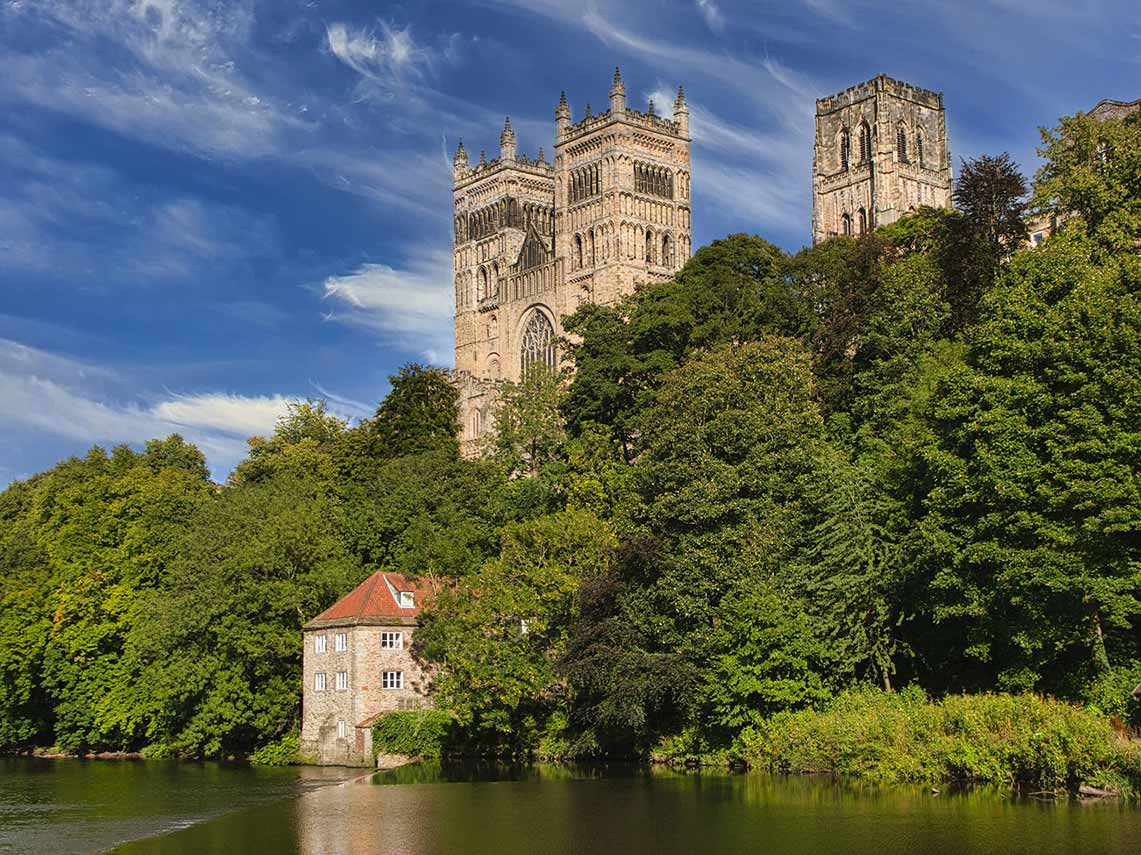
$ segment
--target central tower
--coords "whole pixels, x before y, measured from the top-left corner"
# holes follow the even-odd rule
[[[606,111],[594,114],[588,102],[582,119],[575,123],[564,92],[556,108],[554,162],[548,163],[541,148],[535,160],[519,154],[509,118],[500,136],[500,157],[489,162],[483,152],[473,168],[461,141],[454,158],[455,367],[460,390],[461,436],[466,454],[477,454],[479,437],[490,429],[497,386],[501,380],[519,381],[532,364],[559,369],[558,338],[564,334],[562,319],[585,302],[612,303],[633,292],[637,284],[669,279],[686,261],[691,253],[689,113],[683,91],[679,88],[671,119],[657,115],[651,100],[645,113],[628,107],[624,83],[616,68]]]

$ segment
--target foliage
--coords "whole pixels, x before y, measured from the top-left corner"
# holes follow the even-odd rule
[[[306,759],[301,756],[299,736],[295,733],[285,735],[274,741],[268,743],[259,748],[250,755],[250,761],[253,765],[268,766],[284,766],[304,763]]]
[[[985,155],[963,162],[955,182],[954,199],[956,206],[965,216],[993,258],[998,259],[1011,254],[1025,243],[1028,235],[1023,215],[1028,188],[1026,182],[1007,152],[995,156]]]
[[[1033,695],[952,695],[931,703],[922,692],[910,688],[896,694],[867,689],[842,693],[824,709],[780,713],[743,732],[737,748],[748,762],[774,770],[831,772],[889,782],[975,781],[1010,786],[1020,784],[1035,790],[1075,790],[1083,784],[1135,787],[1141,784],[1141,746],[1121,739],[1104,719],[1070,704]]]
[[[455,718],[447,710],[413,710],[409,711],[395,711],[384,714],[373,724],[372,733],[374,754],[399,754],[423,758],[438,758],[447,753],[456,740]]]
[[[558,374],[540,367],[531,367],[520,383],[504,382],[500,390],[493,431],[488,434],[489,440],[488,454],[497,458],[510,474],[537,475],[544,466],[554,460],[566,436],[559,410],[559,406],[564,394],[562,379]]]
[[[398,374],[390,376],[391,390],[377,410],[374,417],[363,426],[368,442],[369,455],[373,457],[391,458],[440,449],[453,453],[458,453],[458,391],[443,370],[413,363],[400,367]]]

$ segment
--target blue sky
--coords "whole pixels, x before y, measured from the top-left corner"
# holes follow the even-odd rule
[[[0,484],[41,470],[72,453],[179,432],[200,445],[219,479],[243,456],[245,436],[268,432],[286,400],[322,396],[345,418],[369,414],[387,390],[387,375],[410,359],[451,365],[450,157],[460,136],[470,152],[495,156],[504,114],[510,114],[522,152],[552,151],[554,106],[564,88],[577,119],[588,101],[603,109],[614,65],[621,64],[631,103],[641,107],[650,96],[667,113],[679,83],[687,89],[693,137],[694,247],[734,231],[756,232],[791,250],[809,240],[813,99],[883,73],[944,92],[954,158],[1008,150],[1032,173],[1038,128],[1105,98],[1141,97],[1141,16],[1131,2],[907,2],[668,0],[500,0],[394,3],[303,0],[0,0],[0,435]]]

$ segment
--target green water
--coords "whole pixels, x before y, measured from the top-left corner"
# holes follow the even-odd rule
[[[325,775],[355,775],[349,770],[261,770],[168,764],[57,764],[45,770],[0,766],[0,851],[97,852],[136,837],[113,851],[126,855],[207,853],[363,853],[381,855],[560,853],[766,853],[961,855],[968,853],[1141,853],[1141,809],[1120,803],[1045,802],[988,790],[933,794],[928,788],[879,788],[821,778],[786,778],[758,775],[652,773],[629,767],[584,770],[542,766],[513,769],[415,767],[329,784]]]

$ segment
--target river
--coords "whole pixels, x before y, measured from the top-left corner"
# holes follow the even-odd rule
[[[365,855],[621,853],[625,855],[715,853],[907,855],[1037,855],[1141,852],[1141,808],[1120,802],[1042,801],[988,789],[933,793],[928,787],[877,787],[823,777],[779,777],[762,774],[678,774],[625,766],[586,768],[532,766],[519,768],[423,765],[362,777],[359,769],[257,769],[216,764],[0,759],[0,851],[74,855],[110,851],[124,855],[188,855],[202,853],[361,853]]]

